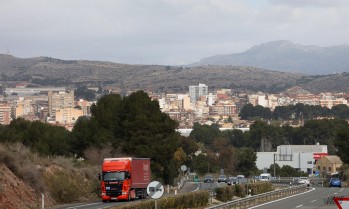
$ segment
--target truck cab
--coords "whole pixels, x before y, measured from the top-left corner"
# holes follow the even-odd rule
[[[146,188],[150,181],[150,159],[144,158],[105,158],[102,167],[102,173],[98,176],[101,181],[101,197],[103,202],[114,200],[127,200],[129,201],[134,199],[137,197],[141,199],[146,197]]]

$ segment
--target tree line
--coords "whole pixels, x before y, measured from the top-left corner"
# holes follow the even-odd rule
[[[295,105],[281,106],[277,106],[273,112],[268,108],[264,107],[260,105],[254,106],[252,104],[248,104],[242,107],[241,112],[240,110],[239,116],[244,120],[262,119],[269,120],[310,120],[320,118],[332,118],[345,119],[349,119],[349,107],[344,104],[340,104],[335,106],[330,109],[326,107],[323,107],[319,105],[310,105],[299,103]]]
[[[223,158],[223,153],[228,152],[229,148],[233,148],[232,154],[235,150],[235,157],[229,160],[223,159],[218,160],[218,162],[211,159],[209,154],[205,155],[206,161],[211,162],[210,166],[216,166],[216,171],[221,167],[227,167],[235,165],[235,169],[243,171],[246,164],[251,164],[255,159],[255,152],[262,151],[269,152],[276,151],[277,146],[290,144],[293,145],[314,145],[318,143],[328,146],[328,151],[330,155],[338,155],[344,163],[349,163],[349,125],[347,121],[339,119],[324,119],[320,120],[309,120],[305,122],[304,126],[294,127],[287,125],[282,125],[278,122],[271,123],[259,120],[256,120],[250,127],[250,131],[243,132],[237,129],[220,131],[219,127],[215,124],[210,125],[205,125],[195,124],[193,130],[190,135],[190,137],[207,149],[208,153],[221,153],[218,157]],[[251,172],[256,171],[252,164],[248,169]],[[217,158],[215,155],[213,158]]]

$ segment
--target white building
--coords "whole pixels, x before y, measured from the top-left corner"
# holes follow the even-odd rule
[[[164,110],[166,106],[166,102],[164,98],[160,98],[157,100],[159,104],[159,108],[162,110]]]
[[[207,104],[208,106],[212,106],[215,102],[217,97],[218,96],[211,93],[209,93],[207,97]]]
[[[288,165],[296,169],[296,170],[305,172],[309,174],[313,174],[315,162],[320,157],[328,154],[327,145],[322,145],[316,144],[318,145],[284,145],[278,146],[276,152],[257,152],[257,156],[256,165],[259,170],[269,169],[272,164],[274,164],[274,157],[275,159],[275,163],[281,167],[285,165]]]
[[[268,104],[268,100],[266,99],[266,95],[258,95],[257,100],[257,104],[264,107],[269,107]]]

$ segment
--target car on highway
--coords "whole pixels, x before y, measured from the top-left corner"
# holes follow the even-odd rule
[[[237,179],[239,184],[243,184],[247,183],[247,180],[244,175],[237,175]]]
[[[218,178],[218,183],[222,182],[226,183],[227,181],[227,176],[225,175],[220,175]]]
[[[310,182],[309,178],[305,177],[299,177],[298,182],[300,184],[307,184],[305,185],[310,186]]]
[[[262,173],[260,176],[259,180],[262,181],[270,181],[271,175],[272,174],[266,173]]]
[[[341,182],[339,178],[331,178],[329,182],[329,187],[339,187],[340,189],[341,185]]]
[[[212,175],[206,175],[204,178],[204,183],[213,183],[214,181]]]
[[[227,185],[231,186],[232,185],[238,184],[238,178],[236,177],[229,177],[227,180]]]

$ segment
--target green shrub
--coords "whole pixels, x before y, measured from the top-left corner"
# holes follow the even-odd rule
[[[0,162],[4,163],[12,172],[15,175],[21,179],[28,184],[37,191],[44,192],[45,190],[43,181],[41,177],[41,172],[36,166],[30,159],[31,155],[28,148],[25,147],[19,143],[15,144],[10,144],[5,148],[4,146],[0,146]]]
[[[203,207],[208,205],[209,198],[209,194],[208,191],[197,191],[199,192],[195,192],[168,197],[164,197],[160,199],[157,201],[157,205],[159,209],[181,209],[192,208]],[[155,207],[155,201],[153,200],[146,200],[148,201],[144,201],[121,206],[122,207],[113,207],[111,208],[126,209],[154,209]]]
[[[68,203],[79,200],[85,199],[91,196],[92,191],[95,190],[96,185],[98,181],[90,181],[86,179],[82,173],[76,172],[68,172],[61,170],[55,169],[53,173],[46,173],[44,176],[48,187],[53,199],[60,203]]]
[[[237,184],[239,185],[236,185],[234,186],[235,190],[235,195],[238,197],[245,197],[246,192],[245,191],[245,186],[243,185]]]
[[[217,188],[215,190],[216,194],[216,198],[219,200],[224,202],[232,200],[233,196],[234,198],[235,192],[235,187],[230,187],[231,186],[227,187],[223,187]]]
[[[246,196],[247,190],[251,190],[251,195],[254,195],[263,193],[274,190],[273,189],[272,184],[269,182],[257,182],[259,183],[247,184],[243,185],[239,184],[236,185],[231,187],[232,186],[220,187],[215,189],[216,195],[216,199],[223,202],[231,201],[234,196],[241,197],[241,198]]]

